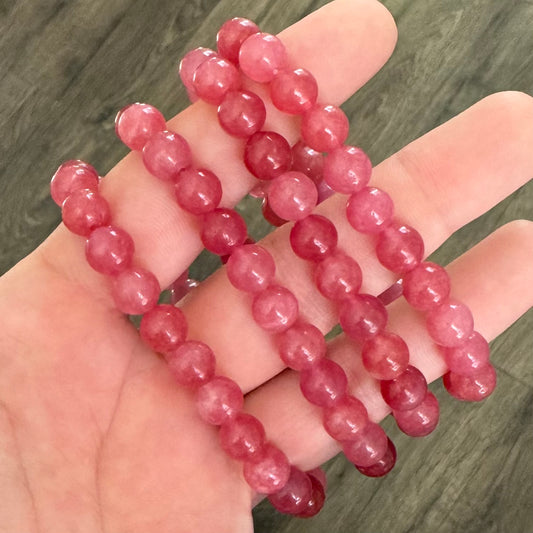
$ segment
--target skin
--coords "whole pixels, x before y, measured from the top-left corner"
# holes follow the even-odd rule
[[[250,532],[253,528],[251,514],[254,496],[242,477],[240,464],[227,458],[219,448],[215,429],[199,421],[191,393],[174,385],[163,360],[144,346],[128,320],[114,309],[107,280],[90,270],[84,259],[83,241],[60,226],[43,245],[0,279],[0,316],[4,317],[0,339],[0,526],[1,531],[157,532]],[[525,183],[533,173],[533,99],[521,93],[502,93],[489,97],[400,151],[375,168],[373,183],[386,189],[394,199],[398,217],[420,230],[429,254],[457,229],[484,212]],[[301,398],[295,372],[283,370],[271,338],[252,323],[248,299],[231,287],[222,270],[210,278],[182,304],[190,325],[190,337],[206,341],[217,354],[217,372],[234,378],[246,394],[245,409],[262,419],[270,439],[286,452],[292,463],[309,470],[339,451],[322,428],[319,412]],[[280,34],[294,63],[309,69],[319,80],[321,102],[341,103],[375,74],[391,54],[397,38],[391,15],[374,0],[337,0]],[[154,271],[163,287],[179,276],[201,249],[195,219],[178,210],[168,186],[147,175],[138,154],[130,154],[111,171],[101,186],[110,202],[116,223],[130,232],[136,243],[137,263]],[[525,261],[533,252],[533,223],[519,220],[502,228],[450,265],[454,296],[468,303],[476,318],[476,328],[491,340],[533,305],[533,273]],[[170,127],[183,134],[193,147],[195,160],[220,175],[225,192],[223,205],[234,205],[254,184],[239,156],[239,143],[221,132],[212,108],[199,102],[171,120]],[[310,267],[292,255],[286,241],[287,228],[280,228],[261,243],[275,255],[279,281],[297,294],[302,315],[326,332],[335,324],[334,309],[313,289]],[[355,234],[344,218],[341,198],[333,197],[318,209],[337,224],[341,246],[358,259],[365,274],[363,292],[379,293],[395,280],[375,260],[371,241]],[[399,300],[389,307],[389,329],[403,335],[410,347],[412,360],[432,381],[446,370],[419,316]],[[352,392],[365,402],[374,421],[388,414],[374,384],[362,371],[349,342],[342,335],[329,345],[329,356],[341,363],[349,374]],[[296,141],[297,123],[273,112],[268,125]]]

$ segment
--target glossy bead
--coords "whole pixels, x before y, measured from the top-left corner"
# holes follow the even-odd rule
[[[239,17],[235,17],[225,22],[221,27],[217,34],[217,49],[220,55],[238,65],[239,57],[239,51],[242,44],[249,36],[259,32],[259,27],[253,22],[247,19]]]
[[[155,133],[166,130],[166,122],[163,116],[159,110],[153,106],[142,103],[135,103],[125,107],[118,112],[115,121],[115,130],[116,134],[122,142],[132,150],[140,151],[146,143]]]
[[[388,438],[387,449],[385,455],[372,465],[365,467],[356,465],[357,470],[365,476],[374,478],[383,476],[392,470],[396,462],[397,454],[396,449],[392,441]]]
[[[107,202],[100,194],[89,189],[74,190],[64,201],[62,207],[62,220],[66,227],[72,232],[78,235],[87,236],[96,228],[107,225],[110,222],[111,214],[109,206]]]
[[[426,311],[439,305],[447,299],[450,293],[450,279],[445,269],[439,265],[429,262],[422,262],[412,270],[405,275],[403,279],[403,294],[405,298],[414,308]]]
[[[310,477],[305,473],[291,465],[291,471],[288,481],[282,489],[270,495],[268,499],[275,509],[280,512],[293,515],[297,515],[305,511],[308,504],[312,497],[313,487]]]
[[[229,134],[237,137],[246,138],[257,132],[263,127],[266,117],[266,109],[261,97],[250,91],[238,90],[240,91],[230,91],[226,93],[218,108],[218,120],[223,129]]]
[[[349,296],[340,303],[339,314],[340,325],[347,335],[356,341],[363,342],[382,331],[385,327],[388,319],[388,314],[386,309],[379,299],[371,295],[365,294],[358,294]]]
[[[321,331],[313,325],[309,323],[297,323],[278,336],[278,347],[280,357],[287,366],[298,371],[308,368],[326,356],[326,342]]]
[[[287,54],[284,44],[276,37],[266,33],[255,33],[247,38],[241,45],[239,53],[239,64],[244,74],[253,80],[262,83],[270,82],[278,72],[286,66],[287,60]]]
[[[219,105],[227,92],[239,89],[240,85],[240,76],[236,67],[229,61],[223,58],[217,57],[212,57],[201,63],[193,74],[193,87],[196,94],[199,98],[213,105]]]
[[[322,180],[317,184],[318,196],[318,203],[322,203],[322,202],[330,197],[335,193],[327,184],[324,180]]]
[[[281,218],[287,220],[299,220],[309,215],[317,204],[318,195],[316,186],[311,179],[299,172],[293,171],[288,171],[272,180],[268,192],[268,202],[273,211]]]
[[[188,52],[181,61],[179,67],[179,74],[183,84],[190,91],[194,92],[195,94],[193,81],[194,73],[199,66],[208,59],[211,58],[217,57],[217,53],[210,49],[199,47]]]
[[[296,222],[290,232],[290,242],[294,253],[303,259],[318,262],[330,256],[336,249],[338,238],[336,229],[332,222],[324,216],[312,214],[305,218]]]
[[[214,377],[216,364],[214,352],[205,344],[199,341],[190,340],[184,342],[174,351],[166,355],[167,362],[172,375],[179,384],[187,387],[196,388],[210,381]]]
[[[222,187],[219,178],[212,172],[206,169],[201,169],[191,167],[181,170],[177,177],[175,185],[175,193],[176,199],[181,208],[194,215],[201,215],[213,211],[220,203],[222,196]]]
[[[468,376],[464,376],[453,372],[449,372],[443,376],[443,383],[448,392],[454,397],[460,400],[467,401],[481,401],[490,395],[495,388],[497,379],[496,371],[490,363],[480,369],[475,373]]]
[[[340,108],[333,105],[328,105],[316,104],[302,116],[301,131],[303,141],[310,147],[320,152],[329,152],[341,146],[347,138],[349,130],[349,120]]]
[[[301,518],[309,518],[314,516],[319,513],[323,506],[325,501],[325,490],[324,486],[319,479],[315,476],[308,473],[310,479],[312,484],[312,494],[311,498],[307,503],[305,510],[298,514],[297,516]]]
[[[367,371],[375,378],[379,380],[390,380],[396,378],[405,371],[409,363],[409,350],[407,345],[401,337],[393,333],[386,331],[382,331],[371,338],[365,341],[362,347],[362,361]]]
[[[305,145],[302,141],[298,141],[292,148],[292,165],[291,169],[295,171],[301,172],[307,176],[317,184],[322,180],[323,173],[324,159],[323,154]]]
[[[214,376],[211,380],[201,386],[198,390],[196,396],[196,403],[198,412],[201,418],[208,423],[214,425],[221,425],[229,419],[234,416],[242,409],[244,401],[242,392],[236,382],[224,376]]]
[[[328,359],[321,359],[308,368],[302,370],[300,374],[300,388],[304,396],[309,402],[322,407],[332,406],[345,395],[347,387],[347,377],[342,367],[333,361]]]
[[[142,339],[155,351],[164,354],[168,353],[176,349],[185,340],[188,328],[185,316],[181,310],[171,305],[165,304],[161,304],[144,314],[140,324],[139,332]]]
[[[152,136],[145,144],[142,152],[143,162],[147,170],[154,176],[164,181],[175,181],[178,177],[180,171],[191,164],[192,158],[190,148],[186,140],[180,135],[174,132],[168,131],[161,131]]]
[[[88,189],[97,192],[99,184],[99,177],[97,171],[90,165],[80,160],[69,160],[60,165],[51,179],[50,190],[52,198],[57,205],[61,207],[66,198],[73,192],[77,190]]]
[[[222,449],[231,457],[235,459],[242,460],[256,456],[262,452],[265,442],[265,431],[263,426],[257,418],[251,415],[244,413],[238,413],[233,417],[221,425],[219,432],[219,438]]]
[[[239,214],[233,209],[219,208],[205,215],[201,232],[201,239],[206,249],[218,255],[226,255],[231,253],[236,247],[241,245],[245,242],[247,235],[247,230],[245,222]]]
[[[366,187],[356,193],[351,195],[347,203],[346,212],[347,219],[353,228],[360,232],[370,234],[376,234],[380,232],[391,222],[394,210],[393,202],[390,196],[385,192],[374,187]]]
[[[424,256],[424,244],[421,236],[415,229],[403,224],[393,222],[379,234],[376,250],[377,256],[382,265],[391,271],[396,273],[403,274],[411,270],[421,262]]]
[[[138,315],[143,314],[154,308],[157,304],[161,289],[156,277],[151,272],[139,267],[132,267],[122,272],[113,279],[112,294],[117,308],[123,313],[133,315]]]
[[[388,445],[388,438],[384,430],[376,423],[369,421],[360,431],[356,433],[352,439],[343,443],[343,451],[347,458],[355,465],[361,467],[368,467],[378,462],[387,453]]]
[[[294,324],[298,316],[298,301],[291,291],[279,285],[271,285],[255,296],[252,305],[252,314],[255,321],[258,325],[269,332],[278,333],[287,329]]]
[[[284,137],[274,132],[268,131],[261,131],[252,135],[246,143],[244,154],[244,162],[248,170],[257,178],[263,180],[271,180],[289,170],[292,162],[292,155],[290,145]]]
[[[324,427],[330,436],[338,441],[347,441],[352,439],[359,431],[365,427],[368,422],[368,414],[363,402],[352,396],[345,396],[334,405],[324,410],[323,415],[323,423]]]
[[[475,373],[489,363],[490,351],[489,344],[483,336],[475,331],[459,346],[455,347],[442,348],[442,352],[449,370],[457,374],[466,375],[470,375]]]
[[[354,259],[342,252],[337,251],[319,263],[316,268],[314,274],[316,285],[322,295],[331,300],[335,301],[339,301],[350,295],[358,292],[362,283],[362,272],[360,266]]]
[[[327,184],[335,191],[346,194],[356,193],[365,187],[371,178],[372,169],[372,165],[370,160],[364,151],[357,147],[353,146],[342,146],[331,151],[325,159],[323,176]]]
[[[283,225],[289,221],[283,219],[276,214],[271,208],[267,198],[263,198],[261,205],[261,208],[264,219],[272,226],[279,227]]]
[[[434,341],[441,346],[455,347],[464,343],[473,332],[474,322],[472,314],[469,308],[464,304],[455,299],[451,299],[428,312],[426,319],[427,330]]]
[[[425,398],[418,406],[410,410],[398,411],[393,411],[393,415],[401,431],[410,436],[415,437],[420,437],[428,435],[435,429],[438,424],[440,410],[437,398],[429,391],[427,391]]]
[[[269,252],[264,248],[255,244],[247,244],[235,249],[229,258],[227,263],[226,270],[228,278],[232,285],[238,289],[247,292],[255,293],[264,290],[273,281],[275,273],[275,263],[273,258]]]
[[[285,486],[290,476],[291,467],[287,458],[284,453],[272,444],[267,443],[258,458],[253,458],[244,462],[243,472],[245,480],[254,491],[260,494],[271,494],[280,490]]]
[[[385,402],[394,410],[399,411],[404,411],[413,409],[423,402],[427,392],[427,382],[423,374],[414,366],[408,365],[404,372],[397,377],[391,380],[381,380],[380,385],[381,393]]]
[[[270,94],[272,102],[278,109],[286,113],[295,115],[303,113],[312,107],[316,102],[318,94],[318,86],[315,78],[310,72],[299,67],[298,69],[279,72],[274,78],[270,86]]]
[[[119,227],[113,226],[103,226],[92,231],[87,240],[85,250],[86,257],[89,264],[94,270],[103,274],[113,276],[118,274],[130,266],[131,264],[134,252],[134,241],[128,233]]]

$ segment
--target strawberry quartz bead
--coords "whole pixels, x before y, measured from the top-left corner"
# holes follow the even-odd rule
[[[278,339],[278,346],[280,358],[288,367],[299,371],[310,367],[320,360],[324,358],[326,354],[326,342],[321,331],[313,325],[309,323],[300,323],[294,325],[281,334]]]
[[[283,225],[289,221],[283,219],[276,214],[272,209],[269,203],[267,198],[263,198],[261,205],[261,208],[264,219],[272,226],[279,227]]]
[[[330,152],[339,147],[344,143],[347,138],[349,130],[349,123],[348,119],[342,110],[338,107],[330,105],[317,104],[307,111],[302,117],[301,130],[303,141],[309,146],[315,150],[321,152]]]
[[[316,285],[322,295],[331,300],[335,301],[339,301],[350,295],[358,292],[362,283],[362,272],[360,266],[354,259],[342,252],[338,251],[318,263],[314,274]]]
[[[255,33],[247,38],[241,45],[239,53],[239,64],[243,73],[251,79],[260,83],[271,82],[278,72],[286,66],[287,60],[287,54],[284,44],[276,37],[266,33]]]
[[[258,26],[253,22],[245,18],[235,17],[225,22],[221,27],[217,35],[217,49],[220,55],[237,65],[239,61],[239,51],[242,44],[248,37],[260,31]]]
[[[308,501],[304,511],[296,515],[301,518],[309,518],[314,516],[319,513],[323,506],[325,501],[325,490],[324,486],[320,480],[315,476],[309,473],[308,474],[310,479],[312,483],[312,495],[310,500]]]
[[[193,85],[194,91],[198,97],[207,102],[214,105],[219,105],[227,92],[239,89],[240,85],[240,76],[236,67],[229,61],[223,58],[217,57],[212,57],[201,63],[194,73],[193,80]]]
[[[226,255],[231,254],[236,247],[241,245],[245,242],[247,235],[247,230],[245,222],[237,212],[231,209],[222,208],[218,208],[213,211],[205,215],[201,232],[201,239],[206,249],[217,255]]]
[[[165,355],[169,366],[169,369],[175,380],[181,385],[192,388],[198,387],[210,381],[213,377],[215,373],[215,356],[211,349],[205,344],[199,341],[184,341],[175,351]]]
[[[451,299],[428,312],[426,319],[427,330],[434,341],[441,346],[455,347],[464,343],[473,332],[474,323],[472,314],[469,308],[464,304],[457,300]]]
[[[252,314],[255,321],[260,327],[270,332],[277,333],[284,331],[292,326],[295,322],[298,316],[298,301],[291,291],[279,285],[271,285],[263,291],[257,294],[254,299],[252,305]]]
[[[387,453],[388,445],[388,438],[384,430],[376,423],[369,421],[363,428],[354,435],[352,439],[343,443],[343,451],[347,458],[355,465],[359,467],[368,467],[378,462]]]
[[[238,413],[233,417],[222,424],[219,431],[219,438],[222,449],[231,457],[238,460],[242,460],[252,458],[262,453],[265,442],[265,431],[263,426],[259,420],[253,416],[245,413]]]
[[[406,370],[409,363],[409,350],[404,340],[399,336],[386,330],[377,334],[365,342],[362,347],[362,361],[365,368],[371,376],[379,380],[390,380],[398,377]]]
[[[268,131],[261,131],[252,135],[248,140],[245,146],[244,157],[244,162],[248,170],[256,177],[261,180],[271,180],[289,170],[292,162],[292,155],[290,145],[284,137],[274,132]]]
[[[222,196],[222,187],[219,178],[212,172],[206,169],[201,169],[189,167],[180,171],[175,182],[175,194],[177,202],[181,208],[194,215],[201,215],[213,211],[220,203]]]
[[[180,62],[179,69],[179,74],[183,84],[190,91],[194,93],[193,77],[195,72],[200,65],[208,59],[217,57],[217,53],[210,49],[199,47],[187,53]]]
[[[414,308],[426,311],[443,303],[448,297],[450,293],[450,280],[448,275],[444,268],[434,263],[428,262],[423,262],[405,275],[403,279],[403,294],[405,298]]]
[[[161,290],[159,283],[154,275],[150,272],[139,267],[126,269],[113,279],[112,294],[117,308],[123,313],[133,315],[139,315],[147,312],[156,306]]]
[[[85,236],[89,236],[92,231],[97,228],[108,224],[111,218],[111,214],[109,206],[106,200],[99,194],[89,189],[81,189],[73,192],[64,200],[62,207],[62,219],[66,227],[72,232],[78,235]]]
[[[379,189],[372,187],[366,187],[356,193],[351,195],[347,203],[346,214],[348,221],[353,228],[360,232],[368,234],[376,234],[380,232],[391,222],[394,209],[393,201],[387,193]]]
[[[318,195],[316,186],[311,179],[304,174],[294,171],[289,171],[277,177],[272,181],[268,190],[268,202],[273,211],[281,218],[287,220],[299,220],[309,215],[317,204]]]
[[[99,182],[99,177],[97,171],[90,165],[80,160],[70,160],[62,164],[56,171],[51,180],[50,189],[52,198],[57,205],[61,207],[66,198],[73,192],[78,190],[87,189],[97,193]]]
[[[239,90],[241,91],[230,91],[226,93],[218,108],[218,119],[220,124],[225,131],[231,135],[242,138],[246,138],[257,132],[263,127],[266,117],[266,109],[262,99],[254,93],[250,91]]]
[[[357,433],[367,425],[369,419],[367,411],[363,403],[353,396],[346,396],[330,408],[325,409],[323,415],[323,423],[324,427],[330,436],[338,441],[345,441],[352,440]]]
[[[385,402],[394,410],[399,411],[404,411],[413,409],[423,402],[427,392],[427,382],[423,374],[414,366],[408,365],[404,372],[397,377],[391,380],[382,380],[380,383],[381,393]]]
[[[165,304],[161,304],[146,313],[141,320],[139,333],[144,342],[150,346],[155,351],[159,353],[165,354],[174,350],[185,340],[188,330],[186,319],[181,310],[171,305]]]
[[[349,296],[340,303],[339,316],[340,325],[347,335],[356,341],[363,342],[382,331],[385,327],[388,319],[388,314],[386,309],[379,299],[371,295],[365,294],[358,294]]]
[[[427,391],[425,398],[418,406],[413,409],[401,411],[393,411],[393,415],[401,431],[410,436],[415,437],[420,437],[428,435],[435,429],[438,424],[440,410],[437,398],[429,391]]]
[[[286,113],[295,115],[302,114],[316,104],[318,93],[318,86],[315,78],[310,72],[301,68],[293,70],[283,71],[275,76],[270,86],[270,94],[272,102],[276,108]]]
[[[388,438],[387,446],[387,450],[384,456],[375,463],[366,467],[355,465],[359,472],[368,477],[382,477],[392,470],[396,462],[397,454],[396,449],[392,441]]]
[[[208,423],[214,425],[221,425],[235,415],[242,409],[244,401],[242,392],[236,382],[224,376],[214,376],[212,379],[200,387],[197,392],[196,399],[197,409],[201,418]]]
[[[473,374],[466,376],[461,375],[453,372],[449,372],[443,376],[443,383],[448,392],[457,399],[465,401],[481,401],[490,395],[495,388],[497,379],[496,371],[493,366],[489,363]]]
[[[106,226],[97,228],[91,232],[87,241],[85,251],[87,260],[90,266],[96,271],[106,275],[115,276],[130,266],[133,258],[134,250],[134,242],[130,235],[121,228],[113,226]]]
[[[284,487],[280,490],[270,495],[268,499],[275,509],[285,514],[298,515],[306,510],[308,503],[311,499],[313,490],[313,486],[309,475],[291,465],[290,477]]]
[[[174,132],[168,131],[160,131],[151,137],[144,146],[142,154],[144,164],[148,171],[154,176],[164,181],[175,181],[178,177],[180,171],[186,167],[190,166],[192,159],[190,148],[186,140],[180,135]]]
[[[301,172],[307,176],[317,184],[322,180],[324,163],[324,158],[323,154],[307,146],[302,141],[298,141],[292,148],[292,170]]]
[[[323,176],[329,187],[335,191],[346,194],[356,193],[366,186],[371,177],[372,167],[370,160],[364,151],[357,147],[353,146],[342,146],[331,151],[325,159]]]
[[[333,405],[345,395],[348,381],[346,374],[340,365],[329,359],[321,359],[312,366],[301,371],[300,376],[300,387],[304,396],[309,402],[322,407],[328,407]]]
[[[489,345],[485,338],[475,331],[459,346],[455,347],[442,348],[442,352],[449,370],[456,374],[467,375],[473,374],[488,364],[490,355],[490,350]]]
[[[120,140],[130,149],[138,151],[142,150],[147,141],[155,134],[166,129],[166,122],[160,111],[153,106],[142,103],[134,103],[123,108],[117,115],[115,121],[115,131]]]
[[[303,259],[318,262],[330,256],[336,249],[338,238],[336,228],[330,220],[320,215],[308,215],[310,216],[296,222],[290,232],[290,242],[294,253]]]
[[[379,234],[376,250],[377,257],[383,266],[395,273],[404,274],[416,267],[422,261],[424,254],[424,244],[421,235],[412,227],[399,223],[393,222]]]
[[[284,453],[272,444],[267,443],[259,457],[252,457],[244,462],[243,472],[245,480],[254,491],[260,494],[272,494],[282,489],[288,481],[290,476],[291,467],[287,458]]]
[[[247,292],[255,293],[260,292],[270,285],[274,278],[275,272],[275,263],[273,258],[269,252],[264,248],[258,245],[252,244],[247,244],[235,249],[227,262],[226,270],[228,278],[232,285],[238,289]]]

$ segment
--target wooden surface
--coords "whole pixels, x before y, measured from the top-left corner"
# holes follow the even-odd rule
[[[186,106],[186,94],[175,79],[177,61],[188,49],[198,45],[213,46],[217,27],[230,16],[241,15],[255,19],[265,31],[276,32],[327,2],[319,1],[155,0],[0,0],[0,274],[36,247],[59,222],[59,212],[48,196],[49,177],[60,161],[70,158],[87,159],[104,174],[126,151],[113,136],[113,119],[117,109],[132,101],[149,101],[171,116]],[[491,399],[482,405],[465,405],[451,400],[438,384],[431,387],[442,402],[442,423],[431,437],[414,441],[397,432],[390,420],[383,422],[399,449],[400,459],[395,471],[383,480],[364,479],[340,456],[328,462],[328,501],[320,516],[307,522],[280,516],[264,503],[254,510],[256,533],[337,532],[476,532],[533,533],[533,363],[531,359],[533,315],[531,311],[493,343],[493,359],[499,374],[499,387]],[[400,27],[397,50],[385,68],[344,107],[358,129],[352,140],[365,148],[376,163],[490,93],[511,88],[533,94],[533,2],[526,0],[384,0]],[[533,218],[533,181],[500,205],[453,236],[436,254],[440,262],[448,262],[504,223],[516,218]],[[203,258],[195,264],[195,274],[205,276],[214,265]]]

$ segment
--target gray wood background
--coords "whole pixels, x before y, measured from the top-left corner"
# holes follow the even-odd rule
[[[186,94],[176,80],[177,61],[188,49],[200,45],[213,46],[216,29],[227,18],[238,15],[252,17],[266,31],[277,32],[327,2],[320,0],[193,0],[0,0],[0,274],[40,244],[59,222],[59,212],[48,196],[49,177],[62,159],[86,158],[104,174],[126,151],[112,133],[115,112],[129,101],[148,101],[161,108],[168,117],[186,106]],[[531,311],[493,343],[493,359],[499,372],[499,387],[491,400],[481,405],[466,405],[450,400],[439,385],[431,387],[442,402],[442,423],[430,438],[415,441],[400,434],[388,420],[384,424],[399,448],[401,462],[385,480],[364,479],[340,456],[328,462],[328,500],[321,516],[305,522],[278,515],[265,503],[254,510],[256,532],[391,532],[478,532],[533,533],[533,364],[531,358],[533,315]],[[511,88],[533,94],[533,2],[528,0],[384,0],[399,26],[399,41],[395,54],[383,70],[344,107],[358,123],[357,143],[366,148],[375,163],[490,93]],[[487,214],[457,233],[436,254],[445,264],[508,220],[532,217],[533,186],[531,182]],[[214,268],[212,262],[201,256],[193,268],[197,276],[204,277]],[[265,226],[256,221],[256,233],[265,232]]]

